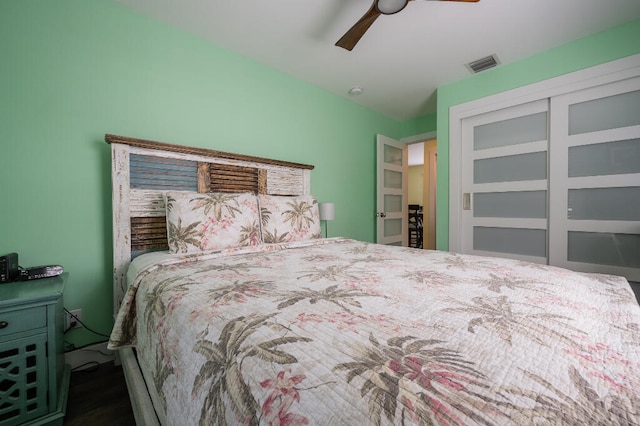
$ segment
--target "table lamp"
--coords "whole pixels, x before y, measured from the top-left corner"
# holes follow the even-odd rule
[[[327,221],[334,220],[335,208],[334,203],[319,203],[319,216],[321,221],[325,221],[325,239],[328,235],[328,225]]]

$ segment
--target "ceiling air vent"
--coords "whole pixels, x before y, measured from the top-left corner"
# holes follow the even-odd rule
[[[496,55],[494,54],[471,62],[465,65],[472,73],[478,73],[480,72],[496,66],[500,63]]]

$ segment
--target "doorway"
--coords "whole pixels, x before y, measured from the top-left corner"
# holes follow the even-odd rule
[[[429,139],[407,144],[408,154],[408,204],[417,204],[422,206],[423,228],[423,242],[422,246],[426,249],[436,249],[436,190],[437,140],[434,138]]]

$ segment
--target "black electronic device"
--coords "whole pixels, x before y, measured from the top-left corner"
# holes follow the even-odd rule
[[[25,281],[30,280],[45,278],[55,277],[63,273],[64,271],[63,267],[58,265],[47,265],[45,266],[39,266],[27,268],[20,270],[19,280]]]
[[[6,283],[14,281],[18,277],[19,273],[18,258],[18,253],[10,253],[0,257],[0,283]]]

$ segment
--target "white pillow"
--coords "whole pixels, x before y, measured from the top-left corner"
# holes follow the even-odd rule
[[[168,243],[170,253],[193,253],[239,246],[256,245],[262,243],[261,239],[257,197],[250,193],[202,193],[178,191],[164,193],[165,197]]]
[[[259,200],[262,229],[262,240],[266,243],[273,243],[306,240],[321,237],[319,213],[317,200],[312,195],[302,196],[274,196],[262,194],[258,196]]]

